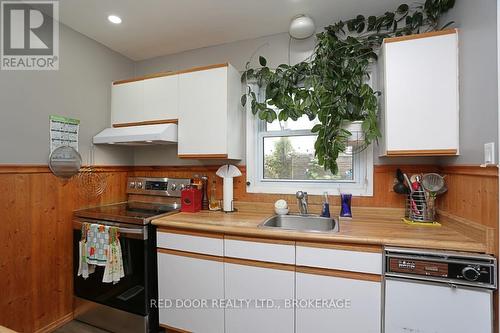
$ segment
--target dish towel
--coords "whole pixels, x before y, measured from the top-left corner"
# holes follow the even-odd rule
[[[85,279],[94,272],[96,266],[100,266],[104,267],[103,282],[108,283],[117,283],[124,275],[122,255],[118,228],[96,224],[82,223],[82,237],[79,243],[79,265],[78,276],[82,276]]]

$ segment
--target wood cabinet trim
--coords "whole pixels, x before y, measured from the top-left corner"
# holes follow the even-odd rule
[[[456,156],[457,154],[457,149],[435,149],[431,150],[387,150],[386,155],[390,157],[393,156]]]
[[[437,31],[428,32],[417,34],[408,35],[402,36],[397,37],[385,38],[383,42],[387,44],[388,43],[398,42],[412,40],[424,38],[440,36],[445,35],[458,33],[458,29],[452,28],[454,29],[448,29]]]
[[[331,249],[357,252],[382,253],[382,246],[376,245],[352,244],[328,243],[324,243],[302,242],[296,242],[296,246],[315,248]]]
[[[228,257],[224,257],[224,262],[232,264],[249,266],[256,267],[271,269],[290,271],[295,271],[295,265],[288,264],[274,263],[254,260],[235,258]]]
[[[159,326],[163,328],[165,328],[167,333],[192,333],[192,332],[185,330],[177,328],[163,324],[160,323]]]
[[[121,123],[113,124],[112,127],[117,128],[125,127],[140,126],[148,125],[167,124],[178,124],[178,119],[167,119],[163,120],[154,120],[137,122],[123,123]]]
[[[265,238],[250,237],[231,235],[226,235],[225,234],[224,239],[250,242],[261,243],[271,244],[282,245],[288,245],[295,246],[296,242],[292,240],[277,239]]]
[[[376,274],[354,272],[339,270],[319,268],[308,267],[304,266],[296,266],[296,272],[301,273],[314,275],[318,275],[335,277],[367,281],[377,282],[381,282],[383,276]]]
[[[210,255],[196,253],[184,251],[167,249],[161,248],[157,248],[157,252],[160,253],[191,258],[205,260],[220,262],[224,262],[224,258],[222,257]]]
[[[187,230],[173,229],[161,227],[157,229],[157,232],[166,233],[185,235],[190,236],[201,237],[210,238],[221,239],[225,238],[223,234],[213,233],[204,232],[200,231],[193,231]]]
[[[220,64],[216,64],[191,68],[177,71],[161,72],[142,76],[133,78],[115,81],[111,84],[116,85],[146,80],[156,78],[176,75],[199,71],[225,67],[228,67],[229,63],[222,63]]]
[[[183,159],[226,159],[228,158],[228,154],[180,154],[179,153],[178,158]]]

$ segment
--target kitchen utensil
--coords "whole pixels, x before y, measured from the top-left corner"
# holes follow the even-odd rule
[[[62,146],[57,148],[50,154],[49,161],[49,167],[53,174],[59,177],[64,179],[68,179],[79,173],[82,164],[82,160],[80,154],[73,148],[69,146]]]
[[[396,171],[396,177],[398,181],[398,182],[403,183],[404,183],[405,179],[404,180],[404,175],[401,169],[398,168]]]
[[[445,178],[440,175],[435,173],[430,173],[423,175],[422,182],[423,188],[431,194],[431,196],[435,196],[437,192],[441,190],[444,186],[445,184],[444,179]]]
[[[393,185],[393,189],[395,193],[402,194],[409,194],[410,192],[409,188],[404,184],[405,180],[403,172],[398,168],[396,172],[396,176],[397,182]]]
[[[409,188],[403,183],[402,182],[398,182],[394,184],[393,189],[395,193],[402,194],[409,194],[410,192]]]
[[[405,172],[403,175],[404,179],[407,184],[408,187],[411,193],[413,191],[412,186],[412,184],[407,174]]]

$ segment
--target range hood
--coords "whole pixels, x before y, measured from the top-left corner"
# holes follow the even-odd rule
[[[93,142],[95,144],[110,144],[133,145],[137,146],[142,145],[172,144],[177,143],[178,137],[177,124],[173,123],[166,124],[147,125],[110,128],[105,129],[95,136],[94,135]]]

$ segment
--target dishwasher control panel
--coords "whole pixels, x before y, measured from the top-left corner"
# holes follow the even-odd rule
[[[437,251],[421,249],[386,248],[384,252],[385,260],[385,276],[409,278],[420,280],[431,280],[437,282],[446,282],[452,284],[485,287],[495,289],[497,284],[496,277],[496,258],[488,255],[445,251]]]

